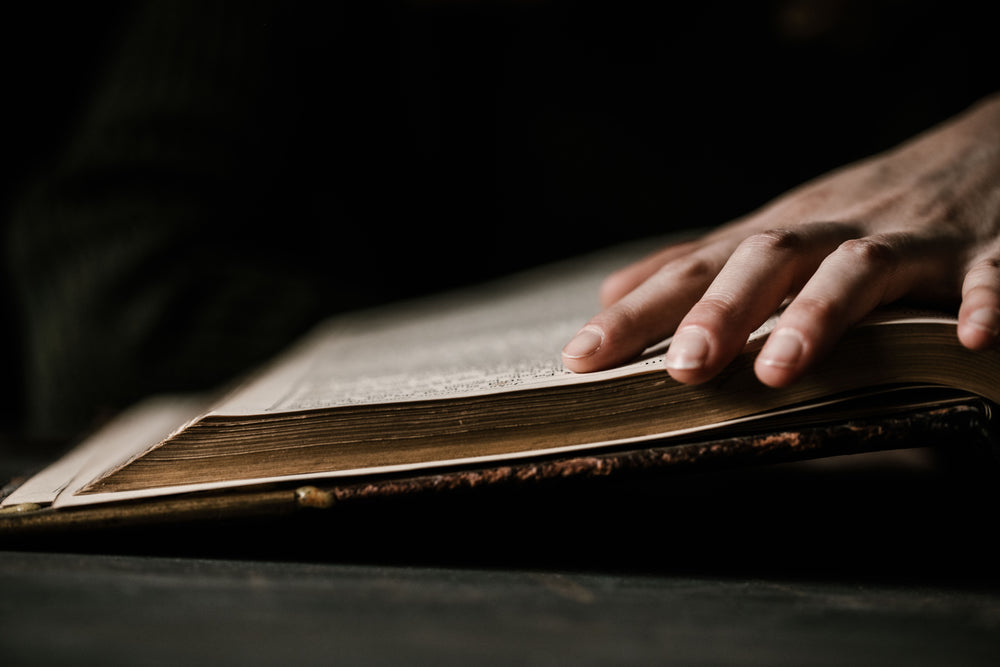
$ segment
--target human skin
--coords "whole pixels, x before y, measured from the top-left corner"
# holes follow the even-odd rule
[[[748,215],[720,227],[701,238],[665,248],[607,277],[601,289],[601,309],[563,349],[563,362],[571,371],[590,372],[623,363],[664,337],[675,334],[664,361],[670,375],[680,382],[695,384],[711,379],[742,350],[749,334],[787,302],[774,330],[755,360],[755,373],[764,384],[777,387],[791,384],[831,349],[849,326],[880,305],[900,300],[958,308],[958,336],[963,345],[977,351],[994,345],[1000,334],[1000,94],[993,94],[957,116],[891,150],[834,171],[798,187]]]

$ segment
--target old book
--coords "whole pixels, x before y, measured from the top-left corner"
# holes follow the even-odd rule
[[[108,517],[263,511],[271,503],[323,504],[351,496],[378,496],[421,488],[484,484],[491,480],[592,474],[630,466],[741,462],[757,458],[807,458],[902,446],[907,428],[946,414],[980,433],[989,418],[989,405],[1000,400],[1000,351],[971,352],[958,344],[953,316],[921,311],[886,310],[853,327],[831,356],[802,381],[783,389],[766,388],[752,374],[752,359],[770,330],[767,323],[749,338],[744,353],[715,380],[700,386],[680,385],[662,369],[667,340],[620,369],[574,375],[560,365],[560,348],[595,310],[598,284],[606,274],[648,249],[640,244],[553,265],[468,289],[333,318],[247,380],[216,398],[156,397],[128,411],[58,461],[20,485],[0,503],[0,530],[73,521],[73,517]]]

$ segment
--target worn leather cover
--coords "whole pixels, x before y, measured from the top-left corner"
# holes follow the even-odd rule
[[[996,455],[996,441],[990,403],[972,398],[943,407],[917,409],[879,418],[813,425],[805,428],[741,434],[661,445],[645,443],[641,448],[617,449],[567,456],[552,456],[500,465],[458,468],[415,474],[318,481],[309,485],[272,485],[59,510],[48,508],[13,508],[0,515],[0,544],[30,544],[35,537],[85,532],[91,536],[118,529],[148,526],[214,524],[226,521],[267,520],[301,514],[321,515],[335,526],[338,518],[349,517],[354,508],[369,508],[384,503],[414,502],[432,497],[439,507],[453,497],[458,504],[480,495],[511,499],[527,489],[541,489],[568,482],[600,493],[602,480],[621,482],[712,471],[867,452],[916,447],[958,449]]]

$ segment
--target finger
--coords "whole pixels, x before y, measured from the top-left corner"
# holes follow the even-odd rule
[[[697,241],[691,241],[668,246],[644,258],[609,275],[603,282],[600,289],[600,303],[603,308],[609,307],[642,284],[651,277],[661,268],[668,263],[685,255],[689,254],[702,245]]]
[[[789,294],[800,288],[828,254],[846,239],[858,235],[858,229],[852,225],[837,223],[811,223],[792,228],[772,230],[755,234],[742,242],[703,296],[680,323],[666,355],[665,364],[672,377],[684,383],[700,383],[714,376],[742,351],[750,334],[772,315]]]
[[[962,290],[962,301],[958,315],[958,337],[963,345],[974,350],[984,349],[995,344],[1000,336],[1000,257],[990,257],[977,261],[966,275]]]
[[[735,245],[735,241],[726,241],[699,247],[694,251],[672,259],[655,271],[640,285],[592,318],[563,349],[562,355],[565,366],[576,372],[587,372],[603,369],[629,361],[651,345],[662,340],[672,333],[680,319],[697,300],[718,273]]]
[[[877,235],[846,241],[827,257],[782,314],[755,362],[755,372],[763,383],[775,387],[787,385],[800,377],[815,361],[824,356],[848,328],[881,304],[896,300],[913,289],[914,285],[943,281],[947,262],[941,259],[951,254],[938,252],[944,244],[939,241],[902,233]]]

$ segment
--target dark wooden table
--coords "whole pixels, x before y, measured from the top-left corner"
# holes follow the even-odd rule
[[[1000,652],[1000,598],[994,592],[929,584],[787,579],[778,577],[706,576],[568,571],[257,561],[142,556],[0,553],[0,643],[3,665],[152,665],[477,664],[842,665],[996,665]]]
[[[128,533],[116,536],[78,535],[59,541],[0,549],[0,665],[208,665],[410,664],[905,665],[1000,665],[1000,578],[998,574],[996,472],[977,465],[928,465],[924,459],[901,455],[842,460],[836,465],[774,466],[759,470],[700,474],[670,480],[502,499],[457,509],[435,504],[367,514],[352,522],[322,522],[294,526],[250,525]]]

